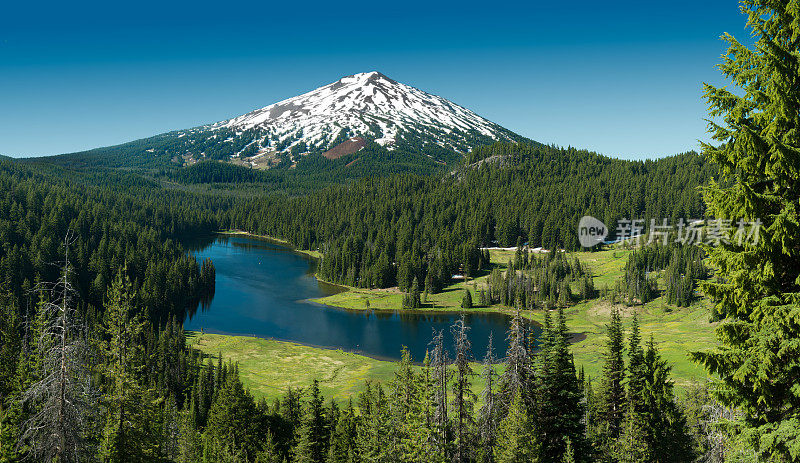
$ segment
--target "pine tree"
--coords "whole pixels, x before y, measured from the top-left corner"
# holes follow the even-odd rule
[[[494,448],[494,460],[498,463],[533,463],[538,462],[539,449],[535,426],[527,411],[527,407],[521,393],[517,392],[509,407],[507,415],[499,424],[496,444]]]
[[[607,339],[600,388],[598,392],[598,416],[595,424],[598,428],[593,434],[601,440],[597,444],[606,456],[613,454],[613,442],[620,434],[622,421],[625,410],[625,393],[623,382],[625,375],[625,366],[623,358],[624,346],[624,336],[619,309],[612,309],[610,325],[607,325]]]
[[[190,409],[183,411],[180,415],[179,433],[177,462],[182,463],[193,463],[200,460],[202,453],[202,441],[201,436],[197,429],[194,414],[194,400],[190,405]]]
[[[644,391],[644,418],[645,428],[648,432],[648,443],[651,450],[651,461],[662,463],[676,463],[693,460],[695,456],[685,417],[675,402],[673,390],[673,384],[669,377],[671,369],[660,355],[651,336],[643,356],[643,368],[645,372]]]
[[[477,462],[481,463],[493,463],[494,457],[492,450],[496,441],[497,408],[495,404],[496,397],[495,386],[497,373],[495,372],[494,365],[496,359],[494,355],[493,342],[493,333],[490,331],[486,352],[483,363],[482,378],[484,382],[484,388],[482,396],[482,400],[483,404],[479,411],[477,420],[478,424],[478,437],[479,441]]]
[[[403,293],[403,300],[402,304],[403,308],[410,309],[416,309],[421,307],[421,300],[420,296],[419,285],[417,277],[415,276],[411,285],[408,292]]]
[[[466,309],[471,309],[473,306],[473,302],[470,290],[465,288],[464,295],[461,304],[461,308]]]
[[[622,424],[620,435],[613,452],[617,462],[622,463],[649,463],[658,461],[653,458],[652,448],[647,429],[650,424],[644,421],[644,415],[639,413],[629,413],[625,418]]]
[[[162,433],[161,442],[161,453],[163,458],[172,461],[176,460],[179,452],[180,426],[180,416],[174,396],[168,395],[163,405],[161,429]]]
[[[374,387],[367,383],[367,388],[360,396],[359,408],[361,413],[361,422],[363,423],[357,436],[357,446],[359,459],[364,462],[379,462],[398,459],[397,448],[392,438],[393,434],[393,425],[388,401],[380,385]]]
[[[22,415],[22,408],[19,402],[19,394],[22,389],[18,375],[18,371],[25,362],[20,358],[20,354],[23,350],[23,340],[19,335],[21,328],[17,314],[17,309],[12,302],[10,296],[0,296],[0,462],[14,461],[18,457],[16,448]]]
[[[527,405],[531,402],[529,386],[530,385],[531,371],[530,359],[526,345],[526,337],[524,321],[518,309],[511,321],[507,334],[508,345],[504,371],[500,379],[500,388],[501,400],[499,404],[503,410],[507,410],[515,396],[519,393]]]
[[[537,431],[541,448],[540,461],[560,462],[567,451],[568,442],[573,455],[582,456],[585,452],[583,443],[585,431],[582,421],[584,414],[582,402],[582,386],[576,375],[572,355],[569,351],[569,334],[566,324],[566,318],[563,308],[559,307],[556,325],[552,325],[549,314],[546,316],[541,348],[538,357],[536,402],[537,406]]]
[[[100,459],[107,462],[127,462],[150,461],[156,457],[158,443],[153,429],[154,419],[151,394],[141,385],[139,380],[143,368],[144,352],[142,345],[142,337],[146,327],[146,322],[134,306],[137,295],[124,269],[119,271],[108,293],[104,323],[105,332],[108,339],[101,344],[107,360],[103,370],[104,376],[112,383],[105,397],[106,421],[101,442]]]
[[[427,405],[422,378],[414,372],[411,356],[407,348],[403,347],[399,364],[395,372],[395,376],[390,383],[391,397],[392,419],[394,424],[391,438],[395,441],[398,448],[398,456],[401,461],[418,461],[425,458],[428,451],[428,444],[431,438],[430,433],[429,421],[427,417]]]
[[[645,376],[644,365],[644,352],[641,346],[641,339],[639,327],[638,314],[634,311],[631,324],[631,331],[629,336],[628,359],[629,357],[628,370],[629,377],[627,385],[627,393],[628,411],[631,413],[642,413]]]
[[[451,375],[448,369],[448,356],[444,346],[444,338],[442,330],[434,333],[432,342],[431,361],[431,369],[433,373],[433,401],[432,428],[434,433],[432,446],[434,455],[438,458],[450,459],[451,427],[449,415],[447,396],[447,388]]]
[[[297,444],[293,451],[294,461],[300,463],[324,463],[328,451],[330,432],[328,420],[324,407],[324,400],[318,386],[318,381],[314,380],[310,389],[310,395],[302,423],[297,432]]]
[[[800,351],[796,341],[800,336],[800,325],[794,322],[800,309],[800,219],[798,213],[800,166],[800,110],[800,44],[800,11],[795,2],[759,0],[748,0],[741,3],[756,42],[753,50],[727,34],[722,37],[730,45],[719,68],[738,90],[704,85],[710,116],[724,121],[724,125],[709,121],[710,132],[720,146],[704,145],[704,155],[720,168],[721,182],[713,183],[703,192],[709,213],[723,221],[731,221],[735,232],[728,242],[708,249],[710,263],[719,276],[703,286],[714,302],[716,314],[727,321],[716,329],[721,345],[718,349],[693,355],[711,372],[719,376],[723,385],[716,395],[723,404],[743,410],[747,442],[762,459],[772,461],[797,461],[800,444],[800,396],[797,392],[797,379],[800,374]],[[763,223],[757,236],[753,227],[745,225],[739,231],[738,220]]]
[[[256,454],[255,463],[281,463],[284,461],[281,457],[279,453],[272,434],[271,432],[267,432],[266,440],[263,445],[263,449]],[[347,463],[347,460],[337,460],[329,457],[329,463]]]
[[[329,450],[327,459],[327,463],[352,463],[358,461],[357,448],[357,417],[351,401],[349,401],[348,406],[344,411],[331,435]]]
[[[244,389],[236,369],[231,366],[231,372],[226,375],[225,382],[216,394],[209,412],[207,425],[202,437],[203,453],[203,461],[209,463],[223,460],[234,457],[243,460],[251,460],[259,450],[259,442],[261,437],[258,432],[259,426],[257,419],[258,415],[253,397]]]
[[[644,363],[644,352],[641,346],[641,339],[639,330],[638,315],[634,311],[629,339],[628,355],[629,359],[628,370],[629,375],[626,393],[627,402],[619,439],[615,453],[620,462],[650,462],[653,456],[651,449],[651,438],[648,434],[649,423],[645,407],[645,383],[647,379],[647,373]]]
[[[421,304],[419,284],[417,277],[415,276],[412,283],[410,295],[412,308],[420,308]]]

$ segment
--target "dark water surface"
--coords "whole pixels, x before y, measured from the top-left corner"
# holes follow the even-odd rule
[[[199,260],[211,258],[216,269],[216,292],[209,306],[200,308],[184,322],[186,329],[225,334],[250,335],[356,352],[378,358],[398,359],[402,346],[407,346],[417,362],[422,360],[434,330],[445,330],[446,346],[453,344],[449,328],[460,315],[455,313],[428,313],[409,311],[351,311],[314,303],[308,299],[334,294],[342,289],[314,279],[315,260],[270,242],[244,236],[222,236],[201,245],[193,252]],[[473,313],[466,316],[474,356],[480,360],[485,353],[489,334],[493,332],[495,355],[502,358],[507,347],[505,339],[509,318],[502,314]]]

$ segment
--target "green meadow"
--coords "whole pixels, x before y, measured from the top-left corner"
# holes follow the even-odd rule
[[[365,381],[386,382],[393,377],[395,363],[339,350],[324,349],[287,342],[243,336],[230,336],[192,332],[187,336],[190,344],[212,358],[221,355],[224,359],[238,362],[243,382],[256,397],[278,398],[289,388],[306,387],[316,378],[324,395],[341,402],[365,389]],[[669,306],[660,297],[644,305],[629,307],[618,304],[627,330],[634,312],[639,316],[643,342],[647,342],[652,336],[664,357],[673,366],[672,377],[678,389],[707,380],[708,376],[702,367],[689,360],[687,354],[692,351],[705,349],[715,345],[714,324],[709,322],[708,300],[701,299],[688,308]],[[565,310],[570,330],[576,335],[572,350],[577,368],[583,367],[588,377],[597,378],[602,367],[606,338],[605,332],[612,306],[609,301],[599,298],[571,306]],[[397,288],[377,289],[348,288],[345,292],[315,300],[321,303],[353,310],[395,310],[401,308],[402,294]],[[616,248],[597,252],[584,252],[574,254],[591,268],[596,288],[611,287],[622,274],[630,249]],[[484,286],[488,272],[466,282],[456,282],[437,294],[428,296],[428,303],[420,310],[459,311],[465,286],[474,292]],[[491,250],[492,265],[505,268],[509,260],[514,258],[514,251]],[[542,310],[522,311],[525,317],[541,323],[544,317]],[[470,310],[512,313],[511,308],[495,305]],[[473,390],[480,391],[483,385],[476,379]],[[476,363],[475,369],[478,373],[481,369]]]
[[[271,400],[282,396],[288,388],[305,388],[315,379],[319,380],[321,390],[326,397],[342,401],[357,394],[365,388],[365,380],[382,381],[390,380],[393,375],[394,364],[347,352],[311,347],[293,343],[246,336],[233,336],[193,332],[189,332],[186,339],[189,344],[209,357],[216,358],[221,355],[224,360],[238,363],[242,382],[257,398],[264,397]]]

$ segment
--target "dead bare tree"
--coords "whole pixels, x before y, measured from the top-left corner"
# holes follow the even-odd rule
[[[480,409],[478,418],[480,449],[479,458],[480,463],[490,463],[494,460],[492,452],[496,438],[496,433],[497,413],[495,405],[495,392],[494,392],[497,374],[494,368],[494,364],[497,360],[494,355],[493,340],[493,333],[490,331],[487,348],[483,364],[482,376],[485,386],[482,396],[483,401],[483,405]]]
[[[466,324],[463,313],[451,328],[451,332],[454,338],[455,350],[455,379],[452,386],[453,398],[451,403],[454,415],[455,435],[455,445],[453,457],[454,462],[465,462],[474,460],[475,440],[475,424],[473,412],[477,397],[471,389],[471,382],[475,375],[470,363],[473,357],[471,349],[471,343],[468,336],[469,328]]]
[[[37,324],[33,340],[36,344],[34,354],[39,356],[37,379],[23,394],[23,400],[34,412],[24,424],[18,448],[27,448],[26,458],[36,461],[49,461],[67,462],[80,461],[88,454],[89,448],[86,432],[92,418],[97,396],[92,383],[88,359],[89,347],[86,337],[86,329],[80,318],[75,305],[75,291],[71,283],[71,269],[68,250],[73,241],[70,233],[64,239],[64,260],[57,282],[39,284],[36,290],[45,296],[37,309]]]
[[[450,434],[450,424],[448,416],[447,387],[450,377],[450,373],[448,367],[449,362],[447,352],[444,346],[444,338],[443,331],[438,331],[434,330],[434,336],[431,343],[432,347],[431,354],[431,367],[434,373],[434,408],[433,421],[434,431],[436,438],[436,445],[443,454],[447,456]]]
[[[507,333],[508,347],[505,362],[507,367],[500,378],[501,400],[498,404],[503,410],[499,415],[503,416],[518,392],[528,404],[529,398],[528,384],[531,373],[530,359],[526,345],[527,337],[525,323],[518,308],[512,319]]]

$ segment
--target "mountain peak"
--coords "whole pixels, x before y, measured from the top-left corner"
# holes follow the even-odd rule
[[[433,144],[457,152],[467,152],[479,142],[488,142],[513,138],[514,134],[468,110],[443,98],[396,81],[376,70],[347,76],[299,96],[293,97],[237,117],[194,130],[226,131],[224,139],[244,148],[233,154],[243,154],[275,152],[301,153],[314,150],[325,151],[350,138],[361,137],[392,149],[403,141],[418,152],[422,146]],[[249,137],[247,144],[241,137]]]
[[[385,75],[378,71],[371,71],[369,72],[365,72],[343,77],[342,79],[354,78],[360,81],[362,80],[367,81],[373,81],[383,79],[389,80],[395,82],[390,79]]]

